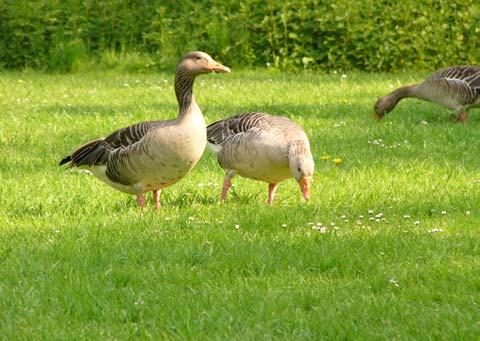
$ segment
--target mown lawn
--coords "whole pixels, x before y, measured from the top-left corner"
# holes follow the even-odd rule
[[[267,184],[235,177],[235,189],[225,205],[218,200],[223,173],[209,152],[187,178],[162,193],[162,209],[139,212],[133,198],[110,188],[84,172],[57,167],[58,161],[82,143],[106,135],[113,130],[143,120],[172,118],[178,112],[172,88],[173,74],[144,74],[86,73],[75,75],[50,75],[34,73],[0,73],[0,339],[122,339],[133,338],[216,339],[464,339],[472,340],[480,338],[480,168],[480,110],[472,110],[468,125],[454,124],[447,109],[426,102],[404,101],[380,123],[373,120],[374,99],[401,84],[422,80],[425,74],[322,74],[290,75],[264,71],[234,72],[230,75],[208,75],[198,79],[194,91],[208,122],[239,112],[256,110],[286,115],[303,125],[310,137],[316,165],[311,202],[303,203],[298,186],[292,179],[280,185],[274,207],[266,206]],[[332,161],[335,157],[344,160],[338,167]]]

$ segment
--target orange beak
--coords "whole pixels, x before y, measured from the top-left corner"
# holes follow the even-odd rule
[[[208,67],[212,72],[225,73],[229,73],[231,72],[230,68],[223,65],[217,62],[213,61],[214,62],[209,63]]]
[[[307,202],[310,198],[310,191],[311,181],[311,177],[302,177],[299,181],[299,183],[303,197]]]

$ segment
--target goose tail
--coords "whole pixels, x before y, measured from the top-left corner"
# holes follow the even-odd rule
[[[107,143],[102,139],[98,140],[92,141],[82,146],[75,151],[70,155],[62,159],[59,163],[60,166],[66,163],[70,162],[70,167],[89,166],[97,165],[101,164],[105,164],[111,151]]]

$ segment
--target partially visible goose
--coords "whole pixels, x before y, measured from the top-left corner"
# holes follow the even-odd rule
[[[377,120],[382,119],[386,113],[392,111],[398,102],[404,98],[416,98],[437,103],[444,106],[459,111],[459,121],[466,122],[468,118],[467,113],[468,109],[474,107],[480,107],[480,67],[476,66],[452,66],[437,71],[430,76],[422,83],[401,87],[389,94],[378,99],[374,106],[375,116]]]
[[[193,84],[196,76],[212,72],[218,72],[229,73],[230,69],[213,60],[209,55],[203,52],[190,52],[180,59],[176,69],[174,89],[179,106],[179,113],[176,119],[161,121],[146,121],[115,131],[105,138],[92,141],[77,149],[70,155],[60,161],[60,165],[70,162],[70,167],[79,167],[88,169],[99,179],[118,190],[127,193],[136,195],[139,206],[143,207],[145,203],[144,192],[153,191],[155,209],[159,207],[159,191],[181,180],[197,163],[204,151],[206,143],[206,125],[200,109],[195,100],[193,93]]]
[[[308,200],[310,196],[310,186],[314,170],[314,162],[310,150],[309,140],[303,129],[286,117],[251,112],[239,114],[233,117],[215,122],[207,127],[207,133],[208,147],[217,154],[219,164],[225,170],[225,174],[221,196],[222,201],[226,200],[228,191],[231,186],[231,179],[237,174],[241,176],[269,183],[268,202],[271,206],[273,202],[277,184],[292,176],[298,181],[304,198]]]

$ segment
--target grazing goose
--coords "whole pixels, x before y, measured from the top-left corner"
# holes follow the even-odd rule
[[[193,93],[193,84],[196,76],[212,72],[218,72],[229,73],[230,69],[213,60],[208,54],[201,52],[190,52],[180,59],[176,69],[175,80],[175,92],[179,107],[179,113],[176,119],[161,121],[146,121],[116,131],[105,138],[92,141],[77,149],[70,155],[60,161],[60,166],[70,161],[70,167],[79,167],[88,169],[99,179],[118,190],[127,193],[136,195],[139,206],[144,208],[145,202],[144,192],[153,191],[155,208],[159,208],[159,191],[181,180],[197,163],[204,151],[206,143],[206,125],[200,109],[195,100]]]
[[[444,106],[459,111],[459,121],[466,123],[468,118],[467,113],[468,109],[474,107],[480,107],[480,67],[476,66],[452,66],[437,71],[430,76],[422,83],[401,87],[389,94],[378,99],[374,106],[375,116],[377,120],[381,120],[385,114],[393,110],[397,103],[404,98],[416,98],[440,104]]]
[[[314,162],[310,150],[309,140],[303,129],[286,117],[251,112],[239,114],[233,117],[215,122],[207,127],[207,145],[217,156],[220,166],[225,170],[225,174],[221,196],[222,201],[226,200],[228,191],[231,186],[231,180],[237,173],[241,176],[257,180],[268,182],[269,186],[268,205],[273,203],[276,187],[278,183],[292,176],[298,181],[304,198],[308,200],[310,196],[310,186],[314,170]]]

